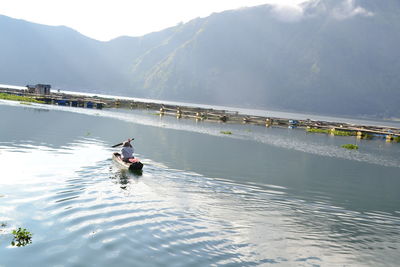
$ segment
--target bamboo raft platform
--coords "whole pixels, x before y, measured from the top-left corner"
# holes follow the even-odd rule
[[[145,109],[156,111],[159,116],[173,116],[177,118],[195,119],[197,121],[206,121],[222,123],[245,124],[257,125],[271,127],[304,128],[311,132],[323,132],[335,135],[344,135],[355,136],[359,138],[381,137],[390,142],[394,140],[400,142],[400,128],[381,126],[376,126],[358,125],[346,123],[322,121],[306,119],[307,120],[296,120],[288,118],[282,118],[263,116],[252,116],[233,111],[187,106],[181,106],[169,104],[122,99],[94,96],[89,96],[61,93],[52,93],[49,95],[42,95],[30,94],[23,90],[0,88],[0,92],[26,96],[43,101],[47,104],[51,104],[75,107],[90,108],[95,108],[99,109],[106,108]]]

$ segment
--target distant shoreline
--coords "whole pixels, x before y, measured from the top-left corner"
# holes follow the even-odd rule
[[[63,90],[51,89],[51,94],[60,94],[102,98],[109,99],[113,99],[128,100],[137,102],[181,106],[186,106],[194,108],[214,109],[221,110],[228,110],[234,112],[238,112],[239,114],[253,116],[264,116],[267,114],[273,117],[281,117],[289,119],[294,119],[298,120],[307,119],[325,121],[339,121],[344,123],[357,124],[365,124],[369,126],[392,127],[400,127],[400,118],[392,117],[386,118],[382,118],[370,116],[356,116],[336,114],[322,114],[308,113],[286,110],[269,110],[260,108],[250,109],[252,108],[215,105],[196,103],[192,103],[164,100],[140,98],[123,96],[111,95],[100,93],[92,93]],[[26,90],[26,87],[12,85],[0,84],[0,92],[3,90],[16,90],[21,91]],[[393,125],[384,124],[387,122],[394,123]]]
[[[112,99],[128,100],[137,102],[169,105],[182,106],[187,106],[193,108],[198,108],[222,110],[233,112],[237,112],[242,115],[255,116],[264,116],[267,114],[273,117],[280,117],[288,119],[304,120],[307,119],[325,121],[340,122],[352,124],[364,124],[369,126],[390,127],[400,128],[400,118],[386,118],[362,117],[354,117],[342,115],[322,115],[310,113],[305,113],[293,111],[281,110],[251,109],[250,108],[203,104],[197,103],[190,103],[174,101],[153,99],[137,98],[133,97],[109,95],[105,94],[90,93],[60,90],[60,93],[75,95],[96,97]],[[384,124],[387,122],[394,122],[393,125]],[[57,90],[52,90],[52,93],[57,93]]]
[[[141,109],[148,109],[159,111],[156,115],[165,116],[175,116],[178,118],[186,118],[195,119],[201,121],[213,121],[225,123],[246,124],[262,125],[268,127],[272,126],[294,128],[306,128],[308,132],[328,133],[332,135],[337,135],[356,136],[360,138],[371,138],[375,136],[382,137],[389,141],[395,140],[400,142],[400,125],[390,126],[379,126],[371,121],[367,121],[354,119],[344,119],[340,122],[334,119],[342,119],[325,116],[310,116],[306,114],[258,110],[250,110],[237,108],[236,111],[231,111],[229,107],[225,107],[176,102],[103,95],[88,94],[84,93],[60,91],[52,92],[48,95],[29,94],[26,90],[0,87],[0,92],[5,93],[19,95],[41,101],[47,104],[54,104],[73,107],[96,108],[114,108]],[[252,115],[245,111],[251,111],[254,113],[260,112],[264,115]],[[215,109],[217,108],[227,108],[225,109]]]

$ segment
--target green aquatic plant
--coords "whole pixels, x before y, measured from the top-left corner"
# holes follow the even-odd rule
[[[307,128],[306,131],[312,133],[324,133],[331,134],[339,136],[354,136],[357,134],[354,132],[350,131],[346,131],[333,129],[329,129],[313,128]]]
[[[347,131],[333,130],[329,132],[333,133],[332,134],[340,136],[355,136],[356,134],[356,132]]]
[[[358,149],[358,145],[352,144],[345,144],[341,146],[343,148],[352,150],[357,149]]]
[[[41,103],[45,103],[45,102],[37,100],[31,97],[22,96],[14,95],[15,94],[0,93],[0,99],[16,101],[20,101],[25,102],[24,105],[26,102]]]
[[[13,230],[12,233],[14,236],[13,240],[11,243],[12,246],[16,246],[18,247],[25,246],[31,243],[32,243],[32,233],[27,230],[24,228],[18,228],[17,230]]]
[[[397,136],[393,138],[393,142],[394,141],[398,143],[400,143],[400,136]]]
[[[330,133],[330,130],[328,129],[312,128],[307,128],[306,131],[312,133]]]
[[[373,139],[373,135],[369,134],[364,134],[364,136],[363,134],[361,138],[364,139],[369,139],[367,140],[372,139]]]
[[[230,131],[220,131],[221,134],[231,135],[233,133]]]

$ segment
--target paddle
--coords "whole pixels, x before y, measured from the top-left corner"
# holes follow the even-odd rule
[[[112,148],[113,148],[117,147],[123,144],[123,142],[120,143],[112,146]],[[134,138],[131,138],[131,140],[134,140]]]

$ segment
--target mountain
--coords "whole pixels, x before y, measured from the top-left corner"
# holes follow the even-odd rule
[[[0,16],[0,34],[5,42],[0,42],[0,83],[22,84],[44,82],[63,89],[86,91],[192,102],[331,114],[351,115],[400,116],[398,105],[400,98],[400,52],[400,2],[396,0],[361,0],[316,0],[306,2],[298,7],[289,7],[266,5],[222,12],[140,37],[121,37],[105,43],[88,38],[69,28],[44,26]]]
[[[119,88],[125,88],[129,85],[130,75],[128,67],[138,54],[145,52],[141,47],[140,38],[121,37],[106,43],[91,39],[67,27],[61,26],[57,27],[42,25],[14,19],[4,16],[0,16],[0,35],[3,40],[0,44],[0,57],[2,61],[0,65],[0,81],[4,83],[24,85],[28,83],[50,83],[55,87],[70,90],[111,92]],[[149,35],[148,39],[152,42]]]
[[[153,97],[195,101],[208,101],[232,105],[241,105],[335,114],[362,114],[399,115],[398,103],[400,99],[399,77],[400,57],[398,50],[400,46],[400,10],[398,1],[359,1],[336,1],[310,1],[303,5],[301,9],[272,7],[268,5],[220,13],[182,25],[177,35],[190,29],[191,35],[178,47],[174,44],[169,53],[159,53],[162,49],[167,50],[171,43],[166,43],[137,60],[134,72],[137,87],[151,92]]]

